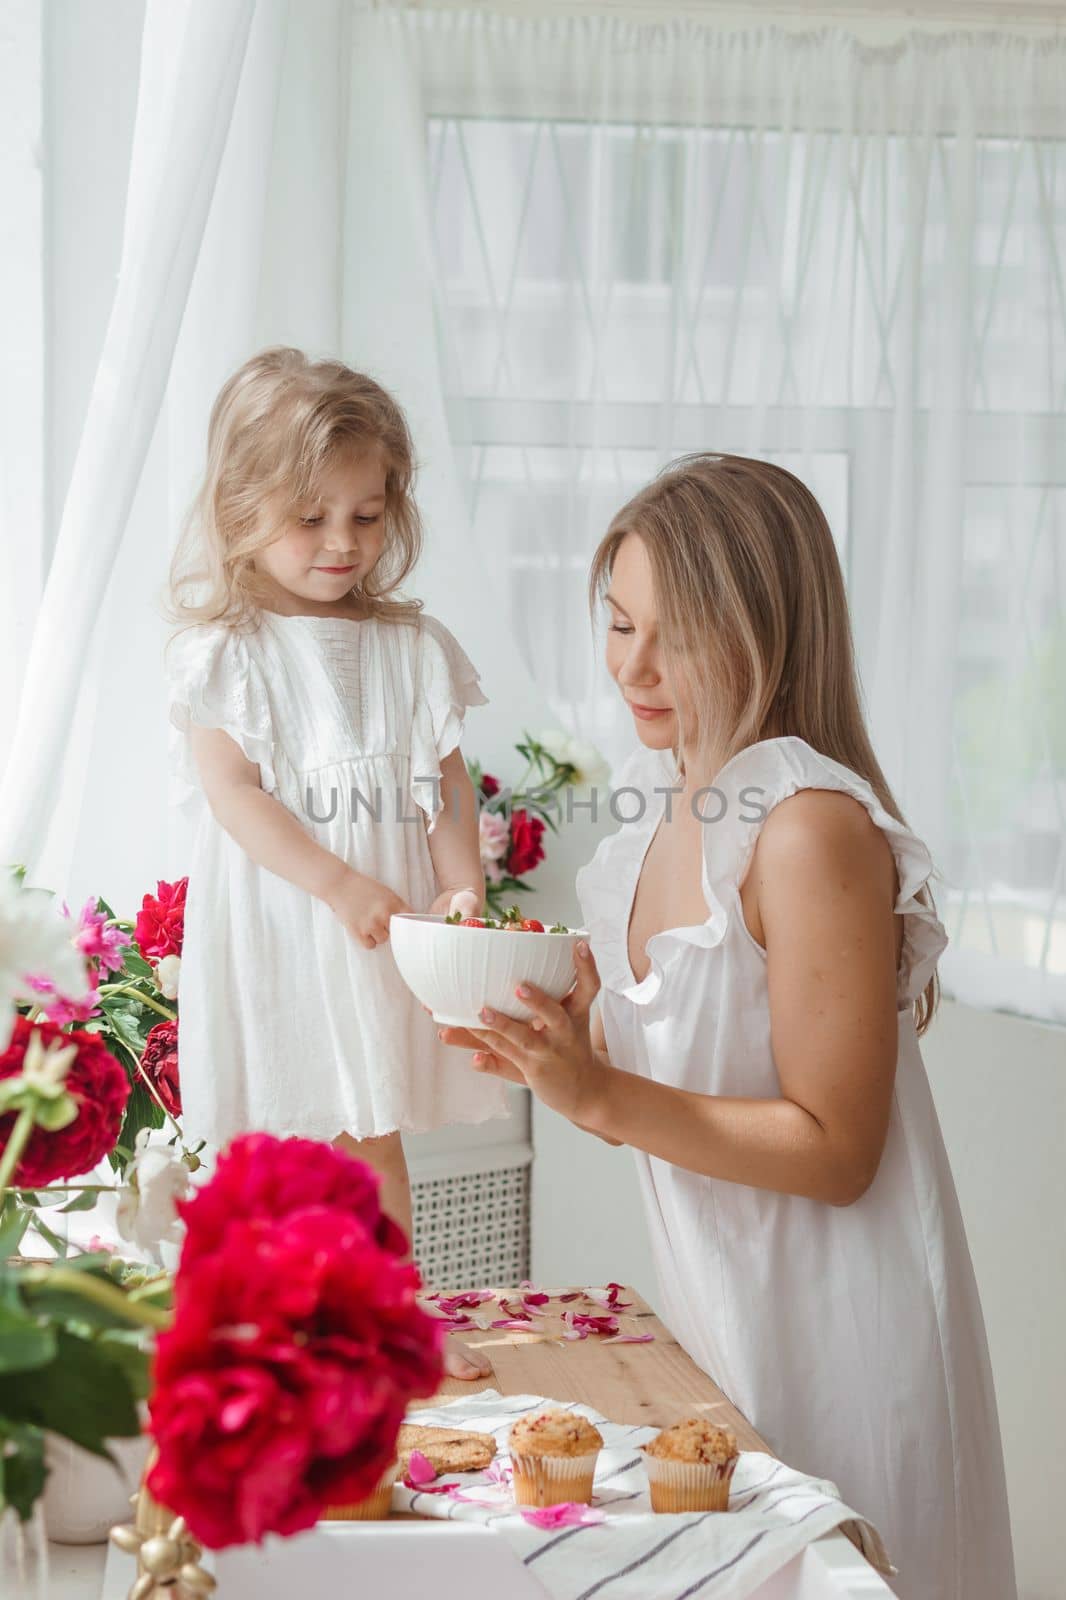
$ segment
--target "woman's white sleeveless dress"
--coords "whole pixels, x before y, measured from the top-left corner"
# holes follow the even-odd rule
[[[947,942],[943,926],[915,896],[933,870],[926,846],[884,810],[867,782],[795,736],[750,745],[722,769],[704,814],[725,813],[703,827],[702,887],[709,913],[703,924],[659,932],[648,940],[649,972],[637,982],[628,960],[627,925],[644,856],[667,803],[663,790],[679,782],[671,753],[639,749],[618,776],[618,814],[641,815],[602,841],[592,861],[578,873],[577,890],[603,985],[600,998],[608,1053],[616,1067],[691,1091],[721,1096],[778,1097],[780,1090],[771,1043],[765,956],[743,922],[739,890],[763,820],[773,806],[804,787],[843,791],[857,798],[889,839],[901,882],[895,912],[905,920],[898,990],[899,1051],[889,1131],[878,1174],[858,1203],[841,1207],[701,1176],[635,1151],[657,1269],[662,1314],[687,1352],[716,1380],[778,1454],[792,1466],[835,1481],[844,1501],[876,1523],[899,1574],[890,1583],[905,1600],[1016,1600],[1001,1441],[983,1320],[960,1209],[910,1010]]]
[[[259,629],[242,634],[220,624],[197,625],[176,634],[164,652],[170,692],[170,759],[177,805],[187,809],[193,829],[179,988],[179,1064],[185,1133],[215,1147],[249,1129],[330,1140],[343,1131],[359,1138],[508,1114],[504,1087],[473,1074],[463,1056],[439,1042],[436,1027],[401,979],[389,943],[368,951],[358,944],[329,906],[251,859],[215,818],[202,791],[189,740],[191,723],[224,729],[259,767],[261,787],[289,810],[313,839],[360,871],[386,884],[418,911],[426,911],[438,892],[427,834],[440,803],[440,761],[461,742],[466,707],[484,703],[477,672],[447,627],[423,612],[416,625],[387,620],[262,614]]]

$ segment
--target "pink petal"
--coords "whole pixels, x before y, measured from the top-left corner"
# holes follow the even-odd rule
[[[585,1291],[572,1291],[560,1295],[558,1298],[563,1303],[568,1303],[583,1298]]]
[[[507,1486],[512,1482],[513,1470],[507,1462],[495,1458],[485,1472],[485,1476],[488,1482],[501,1486]]]
[[[439,1306],[442,1313],[447,1316],[451,1316],[464,1309],[472,1309],[477,1307],[485,1301],[494,1298],[490,1290],[461,1293],[453,1296],[444,1296],[436,1295],[431,1297]]]
[[[576,1328],[583,1327],[600,1334],[613,1334],[620,1331],[617,1316],[597,1316],[585,1313],[565,1313],[563,1318]]]
[[[602,1343],[618,1343],[637,1344],[653,1342],[656,1336],[652,1333],[640,1334],[631,1334],[619,1333],[603,1339]]]
[[[523,1294],[522,1299],[523,1305],[529,1310],[548,1304],[550,1300],[550,1296],[543,1292],[532,1292]]]
[[[529,1319],[525,1321],[509,1318],[495,1320],[490,1323],[490,1328],[496,1330],[522,1331],[526,1333],[532,1332]]]
[[[513,1301],[500,1297],[499,1306],[506,1316],[514,1320],[531,1320],[531,1314],[520,1306],[516,1307]]]
[[[406,1479],[420,1488],[436,1480],[439,1475],[437,1470],[425,1455],[417,1449],[411,1452]]]
[[[559,1504],[538,1508],[519,1508],[521,1516],[527,1523],[542,1529],[551,1530],[572,1526],[594,1525],[606,1521],[605,1513],[601,1510],[577,1503],[565,1502]]]

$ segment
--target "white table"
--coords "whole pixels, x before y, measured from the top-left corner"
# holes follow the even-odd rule
[[[292,1600],[296,1595],[318,1600],[406,1600],[468,1600],[469,1595],[499,1595],[504,1600],[544,1600],[545,1591],[493,1531],[470,1524],[409,1520],[363,1525],[328,1523],[288,1540],[268,1540],[261,1550],[251,1546],[219,1554],[212,1565],[219,1579],[218,1600]],[[751,1600],[892,1600],[890,1589],[845,1536],[835,1531],[812,1543],[774,1576],[751,1591]],[[86,1559],[84,1587],[50,1588],[49,1600],[125,1600],[135,1575],[135,1560],[112,1547],[106,1554],[106,1573],[101,1587],[99,1562]],[[92,1548],[93,1558],[105,1554],[99,1547]]]

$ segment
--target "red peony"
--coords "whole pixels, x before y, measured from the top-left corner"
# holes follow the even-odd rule
[[[169,955],[182,955],[185,906],[188,878],[184,877],[173,883],[157,881],[157,896],[145,895],[135,923],[135,939],[145,959],[150,962],[156,962]]]
[[[511,820],[511,847],[505,862],[505,870],[513,877],[520,877],[532,870],[545,858],[542,840],[545,829],[544,821],[522,810],[514,810]]]
[[[483,774],[480,783],[480,788],[482,795],[486,798],[492,798],[498,793],[500,787],[499,782],[494,776],[487,774]]]
[[[8,1049],[0,1055],[0,1080],[21,1073],[31,1034],[37,1031],[46,1050],[54,1039],[62,1046],[77,1045],[77,1054],[71,1063],[65,1085],[78,1106],[78,1116],[67,1126],[52,1132],[35,1126],[16,1169],[16,1179],[22,1187],[35,1188],[88,1173],[115,1147],[131,1088],[124,1069],[95,1034],[80,1030],[69,1034],[52,1024],[18,1016]],[[17,1113],[9,1112],[0,1117],[0,1150],[6,1147]]]
[[[149,1031],[141,1061],[142,1068],[167,1111],[176,1118],[181,1112],[181,1100],[178,1064],[178,1023],[167,1020],[156,1025]]]
[[[381,1211],[379,1199],[380,1180],[371,1167],[329,1144],[301,1138],[278,1139],[269,1134],[249,1134],[233,1139],[218,1160],[212,1179],[178,1208],[187,1230],[182,1253],[183,1267],[220,1248],[231,1222],[282,1220],[310,1206],[327,1207],[360,1217],[379,1249],[398,1255],[407,1254],[408,1242],[403,1230]]]
[[[269,1531],[288,1536],[313,1525],[325,1507],[365,1498],[394,1457],[396,1437],[411,1397],[432,1393],[442,1375],[443,1323],[417,1306],[418,1270],[396,1252],[390,1230],[383,1245],[377,1178],[365,1165],[324,1144],[251,1135],[233,1141],[209,1183],[180,1208],[188,1229],[175,1284],[175,1323],[157,1338],[150,1428],[159,1452],[147,1482],[156,1498],[186,1519],[194,1536],[213,1549],[260,1539]]]

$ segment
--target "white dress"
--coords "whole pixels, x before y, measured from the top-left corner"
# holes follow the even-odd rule
[[[627,930],[641,865],[666,802],[652,790],[679,782],[671,753],[638,749],[618,778],[648,797],[645,815],[604,840],[576,883],[602,982],[601,1003],[608,1052],[614,1066],[689,1091],[727,1096],[776,1097],[781,1093],[771,1045],[765,956],[743,920],[739,891],[765,812],[801,788],[831,789],[855,795],[889,839],[901,881],[895,912],[905,919],[898,996],[899,1050],[888,1137],[877,1176],[857,1203],[843,1207],[701,1176],[635,1151],[655,1257],[663,1316],[685,1349],[721,1386],[781,1458],[796,1468],[835,1481],[843,1499],[877,1525],[899,1574],[890,1583],[905,1600],[1016,1600],[1011,1539],[997,1413],[981,1309],[957,1197],[921,1055],[910,1003],[928,981],[947,939],[939,920],[915,896],[933,869],[926,846],[884,810],[867,782],[794,736],[750,745],[723,768],[716,782],[727,807],[721,820],[702,828],[704,924],[662,931],[648,940],[649,972],[639,983],[629,966]],[[626,796],[626,816],[637,809],[636,797]]]
[[[247,1129],[330,1139],[344,1131],[358,1138],[507,1114],[503,1087],[471,1072],[463,1055],[439,1042],[435,1025],[400,978],[389,943],[364,950],[325,903],[253,861],[215,819],[201,790],[188,735],[189,722],[225,729],[260,770],[260,781],[321,845],[425,911],[438,893],[426,832],[440,803],[440,760],[459,744],[466,707],[486,702],[472,664],[443,623],[422,613],[418,623],[262,613],[258,630],[241,634],[221,624],[199,625],[176,634],[164,651],[170,694],[170,756],[178,805],[194,808],[179,993],[179,1063],[185,1132],[216,1147]]]

